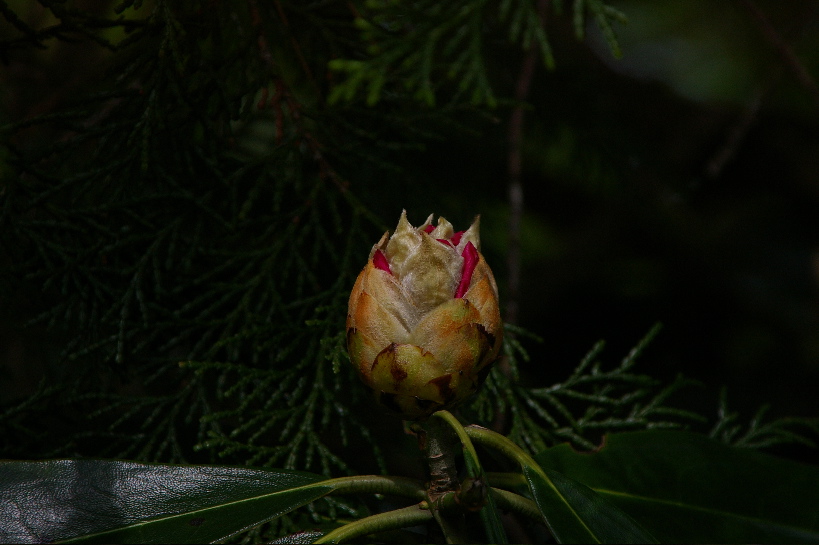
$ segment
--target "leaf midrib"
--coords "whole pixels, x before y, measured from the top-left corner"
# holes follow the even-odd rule
[[[662,504],[692,511],[696,511],[737,520],[742,520],[762,526],[779,529],[790,534],[802,536],[816,540],[819,540],[819,531],[807,530],[803,527],[790,525],[739,513],[712,508],[705,507],[683,502],[664,499],[602,488],[592,487],[595,492],[612,497],[626,498],[637,501],[648,503]]]
[[[569,501],[548,476],[539,466],[530,466],[523,469],[533,471],[541,477],[547,484],[581,525],[588,535],[593,539],[595,543],[601,543],[600,539],[592,529],[588,526],[583,518],[577,510],[573,507]],[[537,505],[540,505],[539,500]],[[541,506],[541,513],[543,510]],[[538,499],[536,496],[536,502]]]
[[[69,543],[76,540],[85,539],[89,539],[98,536],[102,536],[127,529],[132,529],[160,522],[165,522],[177,518],[187,517],[191,515],[199,514],[233,505],[270,498],[280,494],[291,493],[312,488],[325,487],[329,493],[333,486],[327,486],[325,481],[318,481],[320,482],[302,485],[297,487],[280,490],[264,494],[247,497],[241,499],[225,502],[199,509],[180,512],[147,520],[132,523],[112,529],[72,537],[62,540],[58,540],[59,543]]]

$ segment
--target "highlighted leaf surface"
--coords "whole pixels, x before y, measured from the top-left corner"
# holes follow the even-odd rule
[[[277,517],[318,498],[330,491],[330,487],[321,485],[324,477],[307,472],[229,467],[165,465],[102,460],[51,460],[47,461],[0,461],[0,542],[33,543],[61,541],[92,543],[203,543],[218,540]]]

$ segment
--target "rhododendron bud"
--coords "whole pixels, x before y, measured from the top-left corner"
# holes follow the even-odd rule
[[[452,225],[442,217],[434,227],[431,214],[424,224],[416,228],[409,223],[404,212],[393,235],[386,233],[371,251],[369,261],[359,275],[350,295],[347,322],[347,343],[351,360],[363,382],[374,390],[377,400],[394,414],[409,420],[425,418],[437,410],[455,406],[477,390],[498,355],[502,340],[502,328],[495,280],[480,251],[478,217],[466,231],[455,232]]]

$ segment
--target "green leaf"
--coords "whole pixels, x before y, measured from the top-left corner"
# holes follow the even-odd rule
[[[231,467],[163,465],[101,460],[52,460],[48,461],[0,461],[0,542],[37,543],[58,541],[92,543],[203,543],[219,540],[279,516],[319,498],[331,490],[330,486],[322,485],[323,477],[305,472]]]
[[[622,510],[584,485],[551,470],[545,470],[516,444],[500,434],[477,426],[470,426],[465,429],[470,438],[485,445],[499,450],[519,463],[532,495],[556,541],[560,543],[657,543],[655,538]]]
[[[495,500],[492,494],[487,494],[486,505],[480,510],[480,517],[484,527],[489,542],[496,544],[507,544],[508,540],[500,516]],[[482,470],[479,476],[488,488],[489,485]]]
[[[317,540],[325,535],[322,531],[303,531],[278,538],[268,543],[271,545],[292,545],[311,544],[316,542]]]
[[[552,448],[536,456],[540,463],[584,483],[631,515],[663,542],[774,543],[819,543],[819,468],[781,459],[754,451],[727,446],[702,435],[677,431],[640,431],[609,435],[599,452],[585,454],[576,452],[567,445]]]
[[[557,541],[561,543],[657,543],[656,539],[622,511],[584,485],[552,470],[539,471],[532,467],[524,466],[523,471],[533,496]]]

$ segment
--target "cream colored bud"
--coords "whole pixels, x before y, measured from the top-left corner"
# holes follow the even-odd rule
[[[452,225],[442,217],[433,228],[431,215],[419,228],[411,226],[403,212],[393,236],[386,235],[372,248],[369,261],[359,275],[350,296],[347,320],[347,343],[351,360],[363,382],[374,390],[377,400],[394,414],[409,420],[425,418],[437,410],[456,406],[477,390],[497,357],[502,343],[502,326],[498,304],[497,287],[491,270],[480,253],[479,218],[465,231],[456,233]]]

